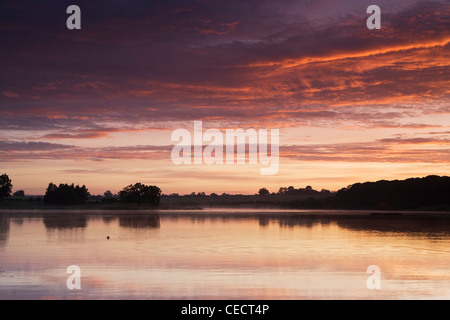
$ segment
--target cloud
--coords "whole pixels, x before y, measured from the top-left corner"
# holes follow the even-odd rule
[[[18,98],[21,96],[18,93],[10,91],[3,91],[2,94],[4,97],[9,98]]]
[[[36,160],[43,159],[66,160],[76,159],[79,160],[95,160],[93,161],[126,159],[130,160],[135,159],[146,159],[150,160],[161,159],[170,159],[170,155],[172,146],[158,146],[150,145],[146,146],[142,145],[138,146],[118,147],[107,147],[93,148],[43,142],[24,142],[0,141],[0,159],[4,161]]]
[[[386,100],[387,104],[420,101],[448,101],[449,95],[445,85],[449,80],[449,8],[446,2],[409,2],[397,11],[388,9],[393,5],[384,5],[383,29],[377,33],[369,32],[365,26],[366,13],[357,15],[350,2],[340,4],[351,12],[346,15],[332,14],[333,10],[324,10],[326,2],[284,1],[261,1],[258,5],[236,1],[222,3],[178,2],[137,2],[131,5],[120,2],[87,4],[83,7],[85,27],[81,33],[68,32],[64,27],[55,27],[57,19],[39,25],[35,17],[40,13],[56,14],[63,6],[7,8],[8,19],[23,27],[20,32],[8,30],[1,34],[7,38],[4,59],[4,92],[16,94],[15,100],[4,96],[0,111],[3,117],[42,116],[54,117],[61,114],[71,118],[78,116],[104,121],[144,122],[150,119],[161,122],[188,119],[231,119],[244,123],[250,119],[264,121],[271,117],[274,122],[284,123],[286,118],[300,121],[306,114],[289,112],[293,107],[312,108],[322,107],[323,120],[327,120],[335,107],[353,104],[354,117],[358,117],[360,106],[368,107]],[[337,4],[329,3],[336,13],[344,11]],[[36,33],[35,26],[43,33]],[[27,43],[27,51],[21,43]]]
[[[450,136],[443,131],[438,137],[432,132],[428,134],[424,133],[420,136],[409,136],[405,134],[398,134],[391,137],[378,139],[372,141],[331,143],[325,144],[315,144],[307,143],[303,145],[295,144],[280,145],[280,159],[284,159],[308,161],[325,161],[334,162],[338,161],[355,162],[367,162],[438,163],[450,163],[450,151],[447,147],[450,143]],[[115,146],[99,147],[84,147],[72,145],[57,144],[44,142],[24,142],[4,141],[0,140],[0,159],[7,161],[23,160],[54,159],[62,160],[71,159],[100,161],[107,160],[165,160],[170,164],[173,145],[134,145],[119,147]],[[250,149],[246,143],[245,153],[249,155]],[[224,146],[223,155],[227,152]],[[268,150],[272,150],[269,144]],[[204,147],[208,144],[204,143]]]
[[[31,151],[29,152],[38,151],[49,151],[65,149],[72,149],[75,147],[73,146],[60,144],[56,144],[44,142],[22,142],[4,141],[0,141],[0,152],[5,153],[17,151]]]
[[[450,139],[444,139],[428,138],[424,138],[420,137],[422,138],[392,138],[380,139],[379,141],[383,143],[398,144],[436,144],[440,145],[443,144],[450,145]]]
[[[70,32],[65,25],[67,2],[44,1],[4,2],[0,4],[0,36],[2,40],[0,80],[0,160],[9,162],[76,159],[93,161],[127,160],[131,168],[138,159],[150,160],[170,163],[171,146],[158,134],[150,135],[149,145],[140,145],[131,138],[132,133],[190,127],[193,120],[204,120],[205,125],[216,128],[280,128],[294,134],[319,128],[322,136],[310,139],[316,143],[303,145],[293,136],[288,137],[293,144],[280,146],[281,158],[290,161],[329,162],[331,172],[335,162],[414,163],[448,163],[448,119],[450,115],[450,5],[448,1],[379,1],[382,11],[382,30],[370,32],[365,25],[367,3],[359,1],[259,0],[199,1],[193,0],[79,1],[82,12],[82,31]],[[215,173],[207,177],[212,180],[221,174]],[[181,169],[172,172],[176,180]],[[121,148],[125,140],[129,145]]]
[[[0,159],[3,161],[9,161],[32,160],[40,159],[45,158],[45,159],[58,157],[58,155],[71,154],[73,155],[73,153],[76,148],[75,146],[49,143],[45,142],[24,142],[8,141],[0,140]]]
[[[82,129],[76,130],[70,133],[61,132],[46,134],[38,139],[51,139],[49,140],[58,139],[93,139],[106,137],[114,133],[126,132],[130,133],[131,132],[140,132],[154,130],[165,130],[162,128],[151,127],[141,128],[124,127],[114,128],[104,128],[99,126],[95,129]]]
[[[450,139],[448,136],[436,137],[404,137],[401,135],[395,137],[379,139],[372,141],[344,143],[324,144],[288,145],[280,147],[280,156],[288,159],[292,159],[308,161],[353,162],[376,162],[381,163],[385,162],[398,163],[450,163],[450,150],[446,147],[450,145]],[[446,146],[443,148],[436,148],[436,147]]]

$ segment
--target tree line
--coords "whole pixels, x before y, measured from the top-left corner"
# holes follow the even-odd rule
[[[308,186],[304,188],[299,188],[297,189],[292,186],[288,186],[290,187],[280,187],[277,193],[274,192],[270,193],[270,192],[267,188],[263,188],[259,189],[258,194],[259,195],[271,195],[269,194],[276,195],[274,194],[281,195],[319,195],[319,194],[323,195],[327,195],[331,194],[331,191],[324,189],[320,191],[315,190],[310,186]]]
[[[104,200],[112,202],[134,203],[139,205],[143,204],[149,207],[155,207],[160,205],[160,199],[162,192],[160,188],[156,186],[151,186],[140,183],[136,183],[133,185],[131,184],[123,188],[118,194],[117,198],[114,197],[110,191],[105,192]],[[86,203],[91,197],[91,195],[85,185],[81,186],[73,184],[61,184],[57,185],[51,182],[48,186],[45,194],[43,198],[44,202],[48,204],[63,205],[77,205]],[[0,175],[0,201],[10,197],[12,192],[13,185],[11,180],[7,174]],[[15,193],[15,196],[22,197],[26,194],[21,190]]]
[[[308,186],[304,188],[296,189],[294,187],[280,188],[276,195],[299,195],[298,199],[282,201],[278,204],[284,207],[318,209],[347,209],[362,210],[366,209],[383,210],[414,210],[418,209],[441,210],[450,210],[450,177],[433,175],[422,178],[414,178],[390,181],[384,180],[373,182],[357,183],[341,189],[336,192],[331,192],[327,190],[317,191]],[[156,186],[151,186],[139,183],[125,187],[115,196],[108,190],[100,200],[107,202],[115,202],[132,203],[154,207],[159,206],[161,202],[162,190]],[[43,199],[46,203],[60,205],[69,205],[82,204],[93,198],[85,186],[63,184],[57,185],[50,183]],[[12,180],[4,173],[0,178],[0,201],[11,196],[12,188]],[[261,188],[256,196],[275,195],[275,193],[271,193],[265,188]],[[205,192],[193,195],[200,196],[206,196]],[[24,196],[23,190],[18,196]],[[305,195],[310,196],[305,199]]]
[[[432,175],[422,178],[411,178],[404,180],[392,180],[394,181],[381,180],[374,182],[357,183],[341,189],[329,197],[316,198],[310,197],[303,200],[296,200],[285,203],[285,207],[297,208],[320,209],[339,209],[362,210],[427,210],[450,211],[450,177]]]
[[[450,205],[450,177],[442,177],[433,175],[422,178],[412,178],[404,180],[396,180],[392,181],[382,180],[374,182],[357,183],[345,188],[340,189],[336,194],[336,199],[341,206],[352,209],[363,209],[367,208],[382,209],[410,209],[440,207],[444,209]]]

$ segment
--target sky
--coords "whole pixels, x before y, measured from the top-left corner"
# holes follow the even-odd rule
[[[285,187],[337,190],[357,182],[401,179],[431,175],[450,175],[450,1],[324,0],[167,0],[43,1],[0,1],[0,174],[7,173],[13,181],[14,191],[25,190],[26,194],[44,194],[49,183],[73,183],[87,186],[91,194],[116,193],[127,185],[137,182],[159,186],[165,194],[202,192],[255,194],[262,186],[273,192]],[[276,175],[260,175],[261,164],[207,165],[175,165],[171,159],[171,151],[176,143],[170,139],[174,130],[185,129],[193,132],[194,121],[202,121],[204,129],[256,129],[279,130],[279,169]],[[69,30],[66,25],[68,6],[74,4],[81,8],[81,30]],[[381,8],[381,29],[368,30],[366,8],[374,3]]]

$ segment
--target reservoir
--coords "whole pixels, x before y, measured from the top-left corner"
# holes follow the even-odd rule
[[[205,209],[201,210],[157,211],[55,211],[35,212],[5,211],[0,214],[0,299],[212,299],[266,299],[270,300],[337,299],[450,299],[450,217],[446,214],[402,212],[321,211],[241,209]],[[68,266],[79,266],[81,289],[68,289]],[[374,274],[366,272],[369,266],[379,266],[380,289],[368,288],[367,281]]]

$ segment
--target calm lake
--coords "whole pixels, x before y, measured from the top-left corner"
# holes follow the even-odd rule
[[[206,209],[200,211],[112,212],[0,212],[0,299],[290,299],[450,299],[450,216],[443,214],[375,214],[368,212]],[[81,289],[70,290],[67,285],[67,268],[72,265],[79,266]],[[380,289],[368,289],[367,279],[375,274],[365,272],[373,264],[380,268]]]

